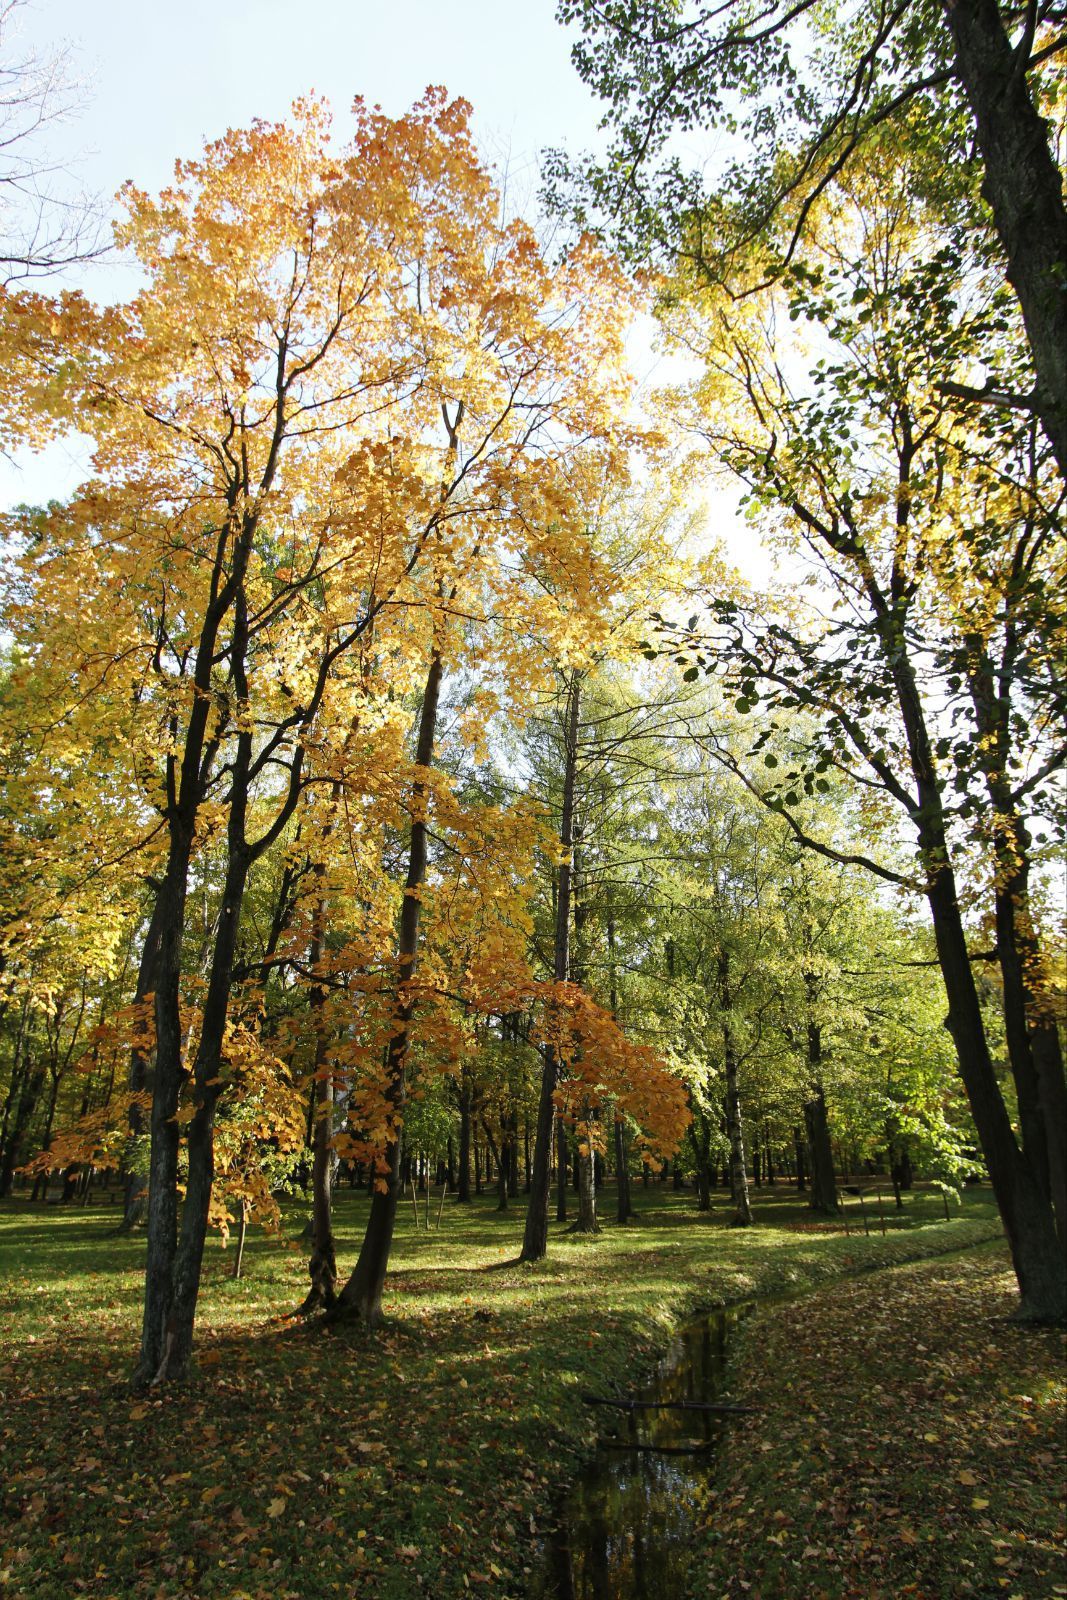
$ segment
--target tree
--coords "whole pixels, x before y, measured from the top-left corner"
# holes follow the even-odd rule
[[[503,574],[511,557],[502,511],[522,462],[521,500],[533,528],[547,531],[544,498],[558,505],[559,479],[531,447],[550,424],[590,436],[617,386],[618,285],[567,313],[599,269],[581,251],[553,278],[540,262],[527,229],[497,227],[491,186],[468,141],[466,107],[436,92],[398,123],[358,107],[355,146],[338,159],[320,107],[300,107],[294,126],[260,124],[210,145],[202,161],[178,165],[176,186],[155,202],[131,189],[120,241],[138,253],[148,282],[134,303],[92,317],[81,303],[62,303],[32,326],[41,372],[61,354],[64,317],[93,333],[77,364],[81,419],[96,436],[95,478],[70,505],[22,520],[23,556],[8,621],[21,635],[39,694],[69,750],[90,751],[104,733],[120,747],[126,803],[153,886],[155,1051],[146,1307],[139,1378],[150,1383],[181,1369],[189,1353],[212,1181],[215,1111],[228,1083],[222,1056],[249,870],[284,837],[309,783],[343,781],[352,797],[376,787],[390,718],[421,679],[428,718],[456,629],[452,614],[495,592],[476,555],[488,547]],[[205,991],[188,1064],[182,994],[190,866],[207,845],[220,853],[219,909],[205,949]],[[180,1103],[189,1092],[194,1112],[184,1125],[190,1172],[179,1224],[177,1186]],[[600,373],[595,395],[565,377],[583,362]],[[417,773],[409,789],[416,839],[426,779]],[[527,547],[551,567],[551,535],[539,530]],[[461,460],[453,440],[465,407],[470,450]],[[448,426],[443,455],[432,438],[443,412]],[[551,299],[556,321],[538,318]]]
[[[805,708],[820,719],[820,733],[807,744],[801,728],[789,769],[774,782],[775,799],[797,835],[820,848],[790,811],[802,797],[828,788],[831,768],[848,775],[875,816],[898,806],[912,826],[918,849],[919,878],[865,855],[866,864],[892,883],[918,882],[930,908],[959,1065],[1012,1248],[1026,1316],[1062,1317],[1065,1305],[1064,1236],[1058,1240],[1046,1171],[1058,1170],[1061,1125],[1022,1051],[1013,1057],[1024,1147],[1015,1140],[993,1065],[974,978],[963,901],[970,843],[960,824],[975,813],[967,798],[987,759],[976,722],[966,734],[941,717],[947,695],[957,716],[971,715],[952,665],[968,631],[974,600],[946,579],[953,559],[940,556],[974,497],[1022,495],[1040,526],[1052,530],[1061,493],[1054,476],[1035,492],[1015,470],[1027,452],[992,435],[1003,424],[965,414],[939,381],[946,359],[994,344],[1011,326],[1002,293],[983,279],[980,258],[970,278],[952,285],[908,176],[908,161],[888,144],[876,169],[837,190],[822,231],[823,250],[794,265],[791,313],[809,318],[825,348],[805,383],[779,363],[754,298],[733,309],[720,301],[703,398],[704,431],[730,466],[751,488],[753,514],[803,542],[819,561],[836,604],[828,625],[786,609],[753,624],[729,603],[718,609],[725,629],[713,648],[732,668],[740,710]],[[1012,719],[1018,798],[1038,794],[1046,775],[1063,767],[1063,742],[1044,720],[1056,697],[1039,648],[1023,688],[1006,657],[1008,676],[1037,713]],[[972,583],[982,572],[995,635],[1015,634],[1001,607],[1034,604],[1053,579],[1054,540],[1022,534],[1042,573],[1023,565],[1005,589],[1003,523],[968,569]],[[768,724],[753,754],[773,735]],[[1051,625],[1056,605],[1041,615]]]
[[[694,264],[708,279],[743,286],[750,276],[742,258],[757,239],[762,263],[773,272],[790,259],[822,193],[864,162],[881,129],[906,123],[912,138],[920,122],[945,166],[965,166],[973,142],[982,156],[982,190],[1023,317],[1035,378],[1032,392],[1012,400],[1039,416],[1063,476],[1067,476],[1067,215],[1047,117],[1059,114],[1060,70],[1065,47],[1058,4],[1044,0],[1017,11],[997,0],[916,0],[865,9],[842,20],[823,0],[678,6],[673,0],[560,0],[559,18],[583,30],[572,54],[579,73],[604,102],[614,141],[604,162],[579,168],[579,214],[585,219],[591,201],[621,245],[638,257],[664,250]],[[676,134],[738,134],[746,151],[709,195],[701,171],[687,171],[669,147]],[[569,162],[557,155],[551,168],[558,183],[573,176]]]

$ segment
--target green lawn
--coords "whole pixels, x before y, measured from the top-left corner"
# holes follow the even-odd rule
[[[197,1374],[190,1388],[137,1399],[126,1386],[137,1343],[143,1242],[114,1236],[115,1209],[32,1208],[23,1200],[0,1207],[0,1377],[3,1383],[0,1587],[17,1596],[190,1596],[308,1600],[318,1595],[446,1600],[472,1593],[518,1600],[558,1490],[574,1473],[591,1442],[582,1389],[635,1386],[686,1312],[751,1294],[813,1287],[845,1274],[965,1246],[998,1233],[987,1190],[972,1191],[946,1224],[939,1195],[916,1193],[900,1218],[887,1206],[885,1238],[869,1202],[872,1235],[812,1230],[804,1204],[783,1187],[756,1195],[757,1228],[732,1230],[724,1203],[702,1218],[687,1193],[637,1187],[638,1222],[587,1240],[553,1229],[549,1259],[535,1268],[514,1265],[522,1228],[522,1203],[500,1216],[489,1196],[464,1209],[448,1202],[440,1232],[414,1231],[410,1201],[402,1211],[381,1332],[287,1321],[305,1291],[303,1250],[251,1235],[242,1282],[228,1278],[233,1249],[209,1244],[200,1312]],[[353,1260],[367,1201],[345,1193],[338,1204],[338,1236],[345,1267]]]

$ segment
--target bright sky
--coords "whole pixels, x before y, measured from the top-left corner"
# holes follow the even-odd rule
[[[182,6],[139,0],[25,0],[22,39],[48,49],[67,42],[87,95],[85,112],[61,131],[62,155],[78,159],[78,172],[87,186],[108,198],[127,177],[152,190],[167,182],[175,157],[194,155],[204,140],[257,118],[283,119],[295,98],[315,91],[333,104],[342,135],[353,97],[362,96],[394,116],[402,113],[433,83],[473,102],[476,130],[487,154],[509,159],[517,181],[535,185],[538,150],[551,143],[588,144],[594,136],[598,111],[569,63],[569,38],[554,20],[554,0],[392,0],[226,0],[186,0]]]
[[[554,0],[392,0],[195,0],[179,5],[153,0],[24,0],[5,53],[22,57],[33,47],[46,56],[65,46],[81,90],[82,110],[49,132],[47,158],[69,172],[69,184],[98,195],[106,211],[126,178],[151,191],[168,182],[176,158],[195,156],[204,141],[257,118],[284,119],[294,99],[315,91],[334,107],[338,134],[345,137],[352,99],[358,95],[400,115],[433,83],[472,101],[478,138],[488,157],[507,167],[516,208],[526,209],[536,193],[538,150],[551,143],[589,144],[595,134],[596,109],[569,63],[569,40],[554,21]],[[75,446],[60,444],[39,455],[21,452],[14,463],[0,459],[0,506],[64,496],[80,481],[85,457]],[[78,272],[74,277],[95,298],[119,298],[133,282],[114,262]]]
[[[357,94],[399,116],[433,83],[472,102],[475,130],[486,156],[506,171],[513,208],[530,213],[536,206],[539,151],[553,144],[586,149],[595,143],[599,110],[569,62],[570,38],[554,19],[555,0],[301,0],[186,0],[181,6],[148,0],[23,0],[16,51],[69,49],[71,69],[82,83],[82,110],[51,133],[49,157],[70,170],[72,184],[99,195],[105,208],[128,177],[151,192],[168,182],[175,158],[195,155],[204,141],[257,118],[283,119],[294,99],[314,91],[332,103],[339,137],[347,135],[347,111]],[[74,443],[0,462],[0,507],[68,495],[82,478],[87,456]],[[120,297],[133,283],[121,266],[103,264],[76,278],[96,298]],[[717,495],[709,502],[716,533],[733,532],[731,504]],[[643,377],[658,364],[643,333],[634,340],[634,362]],[[731,537],[735,558],[752,570],[766,567],[737,545]],[[738,530],[741,545],[751,547],[752,533]]]

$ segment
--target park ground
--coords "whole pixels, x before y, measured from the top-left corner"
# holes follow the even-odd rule
[[[987,1191],[971,1190],[946,1223],[940,1196],[916,1190],[901,1214],[867,1200],[868,1236],[853,1197],[850,1233],[813,1226],[802,1200],[784,1189],[757,1191],[754,1229],[730,1229],[725,1203],[700,1216],[691,1196],[657,1185],[637,1192],[638,1220],[589,1240],[554,1229],[546,1262],[518,1267],[522,1204],[501,1215],[487,1196],[416,1229],[410,1204],[403,1213],[380,1331],[293,1321],[306,1282],[295,1213],[285,1243],[251,1233],[241,1280],[229,1277],[234,1247],[208,1246],[195,1373],[189,1385],[139,1397],[127,1387],[138,1336],[143,1241],[115,1235],[115,1207],[43,1208],[18,1199],[0,1208],[0,1596],[44,1600],[87,1595],[101,1600],[310,1600],[342,1594],[350,1600],[521,1600],[558,1498],[594,1442],[582,1390],[631,1392],[687,1313],[754,1295],[791,1293],[743,1332],[731,1392],[760,1408],[737,1422],[694,1531],[692,1595],[827,1600],[1067,1595],[1062,1526],[1064,1365],[1061,1333],[1012,1324],[1013,1282]],[[341,1195],[337,1229],[346,1265],[354,1259],[367,1199]]]

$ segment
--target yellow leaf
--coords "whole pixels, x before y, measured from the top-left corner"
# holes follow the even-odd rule
[[[267,1515],[273,1519],[280,1517],[284,1512],[286,1508],[286,1501],[284,1497],[279,1496],[272,1499],[267,1508]]]

